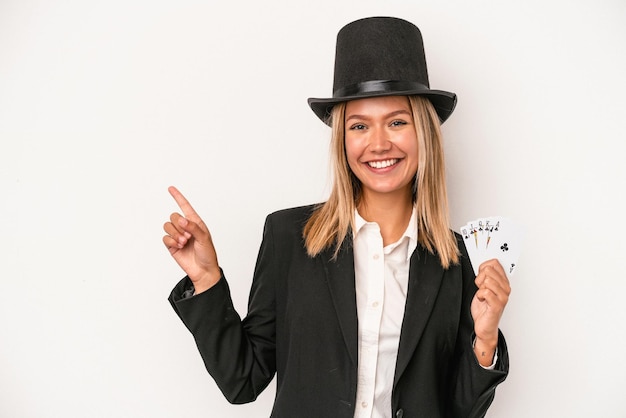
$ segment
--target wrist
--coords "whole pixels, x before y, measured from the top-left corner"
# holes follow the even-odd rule
[[[221,272],[219,268],[218,269],[210,271],[195,280],[190,277],[192,281],[194,288],[194,295],[199,294],[209,289],[219,282],[221,276]]]
[[[485,337],[481,337],[477,335],[475,336],[474,345],[483,348],[491,348],[495,350],[498,344],[498,335],[496,334],[495,336]]]
[[[473,345],[474,353],[477,359],[481,366],[486,367],[492,366],[494,362],[495,354],[496,354],[498,341],[497,336],[495,339],[491,338],[488,339],[476,337],[474,340]]]

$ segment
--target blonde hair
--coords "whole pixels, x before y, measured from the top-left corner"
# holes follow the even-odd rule
[[[418,142],[418,166],[413,197],[417,212],[418,242],[431,253],[437,253],[442,266],[446,268],[459,262],[459,253],[456,239],[449,227],[449,214],[445,175],[444,157],[439,118],[430,101],[420,96],[408,96]],[[346,156],[345,145],[345,103],[340,103],[332,108],[331,164],[333,172],[333,186],[328,200],[316,208],[305,225],[303,235],[309,256],[314,257],[327,248],[335,245],[334,258],[339,253],[341,246],[349,232],[354,226],[354,212],[361,196],[361,184],[349,167]]]

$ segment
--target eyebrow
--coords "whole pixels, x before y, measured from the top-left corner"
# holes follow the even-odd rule
[[[384,116],[385,119],[396,116],[400,114],[403,114],[410,115],[412,114],[408,111],[404,109],[400,109],[395,111],[394,111]],[[370,117],[364,115],[354,114],[353,115],[349,115],[345,120],[346,120],[346,122],[352,119],[370,120]]]

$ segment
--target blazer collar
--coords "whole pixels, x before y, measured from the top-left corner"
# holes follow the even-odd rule
[[[356,300],[355,279],[354,259],[352,242],[352,238],[346,238],[335,260],[332,259],[334,248],[322,252],[319,256],[323,263],[327,281],[347,349],[350,357],[355,366],[358,360],[358,329]]]
[[[394,387],[407,366],[428,322],[440,289],[444,274],[444,270],[437,256],[429,252],[419,244],[411,258],[410,265],[408,290],[397,360],[394,381]]]

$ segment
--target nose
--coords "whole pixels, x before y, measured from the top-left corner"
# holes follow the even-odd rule
[[[369,147],[372,152],[382,153],[388,151],[391,147],[391,142],[389,138],[388,134],[385,129],[381,128],[376,128],[371,130],[371,133]]]

